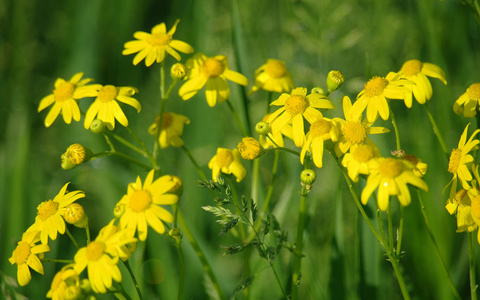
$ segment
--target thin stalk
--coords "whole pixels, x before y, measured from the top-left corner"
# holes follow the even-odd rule
[[[183,145],[182,148],[191,161],[194,165],[201,178],[204,180],[207,180],[207,178],[205,174],[201,168],[200,167],[196,160],[191,153],[188,148],[187,149],[185,145]]]
[[[298,289],[299,281],[301,274],[301,263],[303,248],[303,238],[305,226],[306,216],[307,190],[303,185],[301,193],[299,209],[299,214],[297,228],[297,237],[295,246],[294,257],[294,270],[292,278],[293,288],[291,296],[292,299],[298,299]]]
[[[101,157],[115,155],[120,157],[143,168],[148,171],[152,170],[152,166],[147,165],[135,159],[130,156],[114,150],[115,151],[107,151],[93,154],[93,159]]]
[[[182,243],[178,243],[177,247],[176,245],[179,263],[179,269],[180,274],[178,290],[177,297],[178,300],[183,300],[185,281],[185,264],[183,250],[181,244]]]
[[[477,298],[476,292],[477,288],[476,280],[475,267],[476,263],[475,258],[475,234],[471,232],[468,232],[469,250],[469,260],[470,282],[471,300],[476,300]]]
[[[120,136],[115,133],[111,132],[106,133],[124,145],[140,154],[145,157],[148,157],[147,153],[141,149],[137,147]]]
[[[131,126],[126,126],[127,129],[130,134],[141,147],[142,148],[145,155],[150,161],[155,170],[156,169],[158,168],[157,163],[154,157],[150,153],[146,147],[143,141],[139,138],[138,137],[130,127]]]
[[[443,138],[438,127],[430,110],[426,102],[424,105],[423,105],[427,113],[429,119],[432,126],[433,131],[443,151],[447,158],[447,161],[449,158],[449,153],[447,149]]]
[[[123,262],[130,276],[131,277],[138,295],[139,299],[143,300],[143,296],[141,290],[134,274],[133,271],[130,266],[128,260],[124,261]]]
[[[65,226],[65,232],[69,237],[70,238],[77,249],[80,249],[79,245],[75,239],[70,232],[67,226]]]
[[[243,136],[245,137],[249,136],[239,117],[230,100],[228,98],[226,101],[238,125],[240,130],[241,130]]]
[[[119,284],[119,288],[120,286],[119,290],[112,290],[111,292],[114,294],[119,294],[126,298],[126,300],[132,300],[132,298],[128,295],[123,287],[123,286],[120,281]],[[117,298],[120,299],[122,298],[116,295]]]
[[[389,257],[389,259],[388,259],[391,263],[397,278],[403,297],[405,300],[409,300],[410,298],[403,276],[401,272],[398,259],[392,256],[392,253],[386,252]]]
[[[87,245],[89,244],[91,240],[90,231],[88,223],[88,221],[85,228],[87,241]]]
[[[392,111],[390,106],[388,103],[389,108],[391,121],[394,129],[396,141],[397,150],[401,150],[401,148],[399,132],[398,128],[393,111]]]
[[[400,205],[400,216],[399,225],[397,233],[396,253],[396,254],[399,258],[401,254],[401,248],[403,235],[404,215],[404,206],[402,205]]]
[[[241,215],[242,213],[242,208],[241,210],[242,205],[239,202],[238,195],[236,190],[235,185],[231,177],[231,176],[226,177],[228,178],[230,184],[229,185],[231,189],[231,194],[232,194],[236,210],[237,215]],[[242,241],[243,244],[246,240],[246,233],[243,222],[239,222],[239,228]]]
[[[42,258],[41,261],[44,262],[48,262],[61,263],[68,264],[75,263],[75,261],[73,260],[54,259],[46,258]]]
[[[392,211],[392,206],[391,202],[388,206],[387,213],[388,231],[389,248],[393,250],[394,248],[393,228],[392,214],[391,209]]]

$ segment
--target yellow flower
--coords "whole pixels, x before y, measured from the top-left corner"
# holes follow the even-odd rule
[[[181,87],[179,90],[179,95],[183,100],[187,100],[193,97],[201,89],[206,85],[206,99],[209,106],[214,107],[218,101],[219,104],[230,97],[230,91],[227,79],[241,85],[246,86],[248,85],[248,79],[240,73],[233,71],[229,69],[227,56],[219,55],[212,57],[208,57],[201,53],[197,53],[193,58],[188,60],[186,65],[190,72],[185,83]]]
[[[237,147],[242,157],[243,158],[247,160],[252,160],[256,158],[257,158],[263,154],[263,149],[260,144],[255,138],[251,137],[244,137]]]
[[[351,179],[357,183],[359,174],[369,175],[368,162],[372,159],[380,156],[379,149],[375,145],[361,144],[356,147],[350,150],[350,152],[345,154],[342,161],[342,165],[347,168],[348,174]]]
[[[24,286],[28,284],[31,279],[31,275],[30,268],[43,275],[44,271],[43,266],[40,260],[44,257],[44,252],[50,251],[49,246],[44,244],[36,245],[39,239],[39,231],[33,232],[25,232],[22,236],[22,240],[18,242],[17,246],[9,260],[12,265],[17,263],[17,279],[20,286]]]
[[[65,123],[70,124],[72,119],[78,122],[81,116],[79,107],[76,100],[86,97],[83,93],[79,93],[78,88],[82,86],[84,91],[92,89],[92,86],[84,86],[93,79],[81,79],[84,73],[80,72],[75,74],[69,81],[59,78],[55,82],[53,93],[45,97],[41,100],[38,109],[38,113],[50,105],[54,104],[47,115],[45,122],[45,126],[50,127],[61,112]]]
[[[306,140],[303,146],[301,151],[300,158],[302,165],[304,162],[304,158],[307,150],[312,153],[314,164],[319,168],[321,168],[323,164],[323,158],[324,142],[331,139],[334,143],[338,138],[338,130],[335,124],[332,120],[322,117],[321,117],[311,124],[309,132],[306,135]]]
[[[190,120],[186,116],[168,112],[163,113],[162,123],[161,130],[159,137],[159,143],[162,149],[166,148],[170,146],[177,147],[181,147],[185,144],[181,138],[183,134],[184,125],[190,123]],[[153,135],[157,135],[158,128],[159,116],[156,117],[155,123],[151,125],[148,129],[149,134]]]
[[[126,244],[122,244],[116,245],[116,249],[118,257],[123,261],[128,260],[136,249],[136,240],[130,242]],[[120,227],[114,224],[116,219],[114,219],[109,222],[109,224],[101,229],[98,235],[98,239],[106,240],[117,233],[121,231]],[[135,234],[135,229],[131,229],[127,228],[124,232],[124,236],[129,238],[133,238]]]
[[[63,215],[64,219],[67,223],[71,224],[79,228],[86,228],[88,224],[88,217],[85,212],[84,207],[77,203],[71,203],[65,207],[65,210]]]
[[[42,244],[47,244],[49,236],[54,241],[57,237],[57,233],[64,234],[65,230],[65,222],[63,217],[66,212],[66,207],[70,204],[79,199],[85,197],[84,191],[74,191],[66,194],[69,183],[66,183],[52,201],[48,200],[41,203],[37,208],[37,215],[35,219],[35,223],[26,231],[31,232],[40,231],[40,237]]]
[[[273,148],[277,147],[277,145],[280,147],[284,147],[284,136],[289,138],[289,139],[293,140],[293,129],[292,127],[291,122],[283,126],[282,129],[275,134],[272,133],[270,124],[267,125],[269,126],[268,139],[266,136],[262,135],[259,136],[259,141],[261,145],[264,149],[268,149],[269,147],[273,147]],[[271,114],[267,114],[263,117],[262,121],[269,123],[267,121]],[[273,142],[271,140],[272,138]]]
[[[476,229],[477,225],[474,220],[472,216],[472,211],[470,195],[475,198],[478,194],[478,191],[474,191],[470,192],[463,189],[460,189],[454,196],[452,199],[447,200],[446,208],[450,214],[456,214],[457,224],[457,232],[469,231],[470,232]]]
[[[136,182],[128,185],[127,195],[126,193],[119,202],[120,205],[124,205],[125,209],[119,220],[119,227],[129,229],[134,231],[138,231],[138,237],[142,242],[147,238],[148,226],[149,224],[154,230],[160,234],[165,233],[165,227],[162,221],[170,223],[174,221],[172,214],[167,210],[159,205],[167,205],[176,203],[178,200],[178,195],[166,193],[176,184],[169,175],[162,176],[154,181],[154,169],[148,173],[143,186],[140,177],[137,177]]]
[[[413,85],[405,85],[412,91],[414,96],[418,103],[423,104],[432,97],[432,87],[430,82],[427,76],[439,79],[445,84],[447,84],[444,71],[436,65],[429,63],[419,61],[414,59],[415,60],[410,60],[404,63],[401,69],[397,74],[401,76],[399,78],[405,79],[416,84]],[[407,98],[405,98],[405,104],[409,109],[412,105],[411,97]]]
[[[65,265],[61,270],[57,272],[52,281],[51,287],[46,296],[55,300],[72,299],[81,299],[82,293],[79,275],[75,272],[74,268],[74,264]]]
[[[124,46],[125,48],[121,54],[126,55],[137,53],[133,60],[133,64],[136,65],[145,58],[145,65],[148,67],[152,65],[155,61],[159,63],[163,61],[165,57],[165,51],[178,61],[182,60],[180,56],[175,50],[177,50],[183,53],[188,54],[193,53],[194,49],[188,44],[182,41],[173,39],[173,35],[180,20],[177,19],[171,29],[167,32],[165,23],[162,23],[152,28],[151,33],[140,31],[134,33],[134,36],[137,40],[127,42]]]
[[[361,121],[362,115],[351,113],[352,105],[349,96],[344,96],[343,103],[343,109],[345,120],[338,118],[333,119],[338,125],[342,134],[335,145],[335,150],[337,157],[339,157],[350,149],[351,146],[358,145],[366,143],[370,144],[374,143],[368,137],[368,134],[377,134],[389,132],[388,128],[380,127],[371,127],[372,123],[365,119]]]
[[[364,89],[358,94],[357,99],[352,108],[355,114],[360,114],[367,108],[367,120],[372,123],[380,116],[383,120],[387,120],[389,117],[389,108],[387,99],[404,99],[412,96],[408,88],[402,87],[409,82],[405,80],[397,80],[395,73],[391,72],[385,78],[381,77],[375,76],[366,83]]]
[[[96,117],[104,122],[106,126],[109,130],[113,130],[115,126],[115,119],[124,126],[128,126],[128,120],[122,110],[117,101],[127,104],[135,108],[139,113],[141,109],[141,104],[135,99],[131,97],[139,91],[133,87],[116,87],[112,85],[103,86],[98,84],[93,86],[96,88],[87,95],[90,97],[96,97],[95,101],[90,106],[86,113],[84,124],[85,129],[89,129],[91,124]]]
[[[215,156],[209,161],[208,166],[212,171],[212,179],[216,182],[220,176],[220,172],[227,174],[233,174],[236,178],[237,182],[239,182],[245,177],[246,173],[246,168],[241,164],[240,155],[238,149],[234,149],[232,150],[224,148],[218,148]]]
[[[480,226],[480,192],[475,186],[475,188],[468,190],[468,197],[470,198],[471,212],[471,217],[475,223],[476,225],[477,226],[471,225],[466,228],[466,229],[470,231],[472,231],[479,226]],[[477,234],[477,240],[480,245],[480,229]],[[468,218],[466,221],[469,222]]]
[[[121,230],[112,235],[100,235],[86,246],[78,250],[74,258],[75,262],[74,269],[77,274],[79,274],[87,267],[88,278],[91,284],[93,291],[97,293],[106,293],[108,289],[112,286],[112,279],[120,283],[122,279],[121,273],[117,265],[119,259],[118,248],[126,244],[136,242],[135,238],[129,236],[125,230]]]
[[[402,157],[402,160],[404,160],[411,163],[413,168],[413,173],[418,177],[422,178],[426,173],[428,165],[422,161],[422,160],[411,154],[407,154]]]
[[[410,164],[402,160],[394,158],[385,158],[381,157],[372,159],[367,163],[370,171],[366,184],[361,195],[361,201],[365,206],[374,190],[378,188],[378,192],[377,196],[379,209],[383,211],[387,210],[389,203],[389,199],[390,195],[396,195],[401,205],[408,206],[411,201],[411,196],[407,184],[413,185],[428,192],[428,188],[425,182],[420,178],[414,175]]]
[[[293,139],[296,146],[301,147],[304,141],[305,136],[304,125],[304,118],[311,124],[324,115],[316,108],[323,109],[334,109],[333,105],[325,96],[318,93],[315,93],[307,95],[307,89],[301,87],[292,90],[291,94],[284,93],[276,100],[271,103],[271,105],[279,106],[283,106],[269,116],[267,122],[271,124],[272,134],[274,135],[281,131],[283,127],[291,121],[293,130]]]
[[[255,81],[254,85],[248,94],[252,94],[260,89],[266,90],[265,91],[282,93],[283,92],[289,92],[295,87],[293,79],[291,73],[287,70],[284,62],[276,59],[267,59],[266,63],[258,68],[255,72]]]
[[[464,117],[474,117],[476,114],[476,109],[477,105],[480,101],[480,83],[474,83],[467,88],[466,92],[459,97],[454,104],[453,109],[456,114],[460,114],[463,113]]]

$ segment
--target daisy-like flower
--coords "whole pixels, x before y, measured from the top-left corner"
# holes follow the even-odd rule
[[[119,258],[118,248],[126,244],[136,242],[136,239],[132,237],[126,230],[121,230],[112,235],[108,234],[101,234],[93,241],[86,246],[78,250],[74,258],[75,261],[74,270],[78,275],[87,267],[88,278],[91,284],[93,291],[97,293],[106,293],[108,289],[112,286],[112,279],[120,283],[122,279],[121,273],[117,265]]]
[[[163,114],[161,130],[159,137],[159,143],[162,149],[166,148],[170,146],[177,147],[181,147],[185,144],[181,138],[183,134],[184,125],[190,123],[190,120],[185,116],[178,114],[167,112]],[[149,134],[156,136],[158,130],[158,123],[160,119],[158,115],[155,121],[148,129]]]
[[[124,46],[125,48],[121,54],[126,55],[137,53],[133,60],[133,64],[136,65],[145,58],[145,64],[148,68],[156,61],[158,64],[164,60],[166,52],[178,61],[182,60],[180,56],[175,50],[177,50],[183,53],[188,54],[193,53],[194,49],[188,44],[182,41],[173,39],[173,36],[176,30],[177,24],[181,21],[177,19],[171,29],[167,32],[165,23],[162,23],[152,28],[151,33],[140,31],[134,33],[134,36],[137,40],[127,42]]]
[[[439,79],[445,84],[447,84],[444,71],[436,65],[429,63],[418,61],[420,60],[412,59],[414,60],[409,60],[403,64],[401,70],[397,73],[400,77],[399,78],[405,79],[416,84],[413,85],[407,85],[406,87],[410,88],[414,96],[418,103],[423,104],[427,101],[432,97],[432,87],[430,82],[427,76]],[[411,97],[407,98],[405,98],[405,104],[409,109],[412,105]]]
[[[474,139],[475,137],[480,131],[479,129],[475,130],[467,141],[467,135],[468,131],[469,123],[462,134],[458,144],[458,148],[452,150],[450,157],[449,162],[448,172],[452,173],[453,177],[448,185],[452,184],[450,195],[451,199],[457,190],[457,180],[460,180],[463,189],[468,190],[471,188],[469,183],[473,178],[470,169],[474,162],[474,157],[468,153],[475,149],[477,149],[480,142],[478,139]]]
[[[218,148],[215,156],[209,161],[208,166],[212,171],[212,179],[216,182],[220,176],[220,172],[227,174],[233,174],[236,178],[237,182],[239,182],[245,177],[246,173],[246,169],[241,163],[240,155],[238,149],[234,149],[232,150],[224,148]]]
[[[31,275],[30,268],[43,275],[44,271],[43,266],[40,260],[44,257],[44,253],[50,250],[49,246],[45,244],[36,245],[39,239],[39,231],[34,232],[25,232],[22,236],[22,240],[18,242],[17,246],[9,260],[12,265],[17,263],[17,279],[20,286],[24,286],[28,284],[31,279]]]
[[[185,83],[180,87],[179,92],[180,97],[184,100],[187,100],[193,97],[201,89],[206,85],[206,99],[209,106],[214,107],[217,103],[221,103],[230,97],[230,91],[227,79],[241,85],[246,86],[248,85],[248,79],[243,75],[229,69],[228,61],[227,57],[223,55],[219,55],[212,57],[208,57],[201,53],[197,53],[193,58],[188,60],[186,65],[190,72]]]
[[[64,234],[65,232],[65,222],[63,217],[66,212],[66,207],[70,204],[79,199],[85,197],[84,191],[74,191],[66,194],[69,183],[66,183],[62,188],[59,193],[55,196],[53,200],[48,200],[41,203],[37,208],[37,215],[35,219],[35,223],[26,231],[31,232],[40,231],[40,237],[42,244],[47,244],[49,236],[54,241],[57,237],[57,233]]]
[[[282,129],[274,134],[272,133],[270,124],[267,121],[271,114],[267,114],[263,117],[262,121],[267,123],[268,125],[269,130],[268,134],[268,138],[264,135],[260,135],[259,137],[259,141],[261,145],[264,149],[268,149],[269,147],[273,147],[273,148],[277,147],[277,145],[280,147],[284,147],[284,137],[286,137],[292,140],[293,140],[293,129],[291,123],[288,123],[282,127]]]
[[[387,99],[401,99],[403,100],[407,97],[411,97],[411,93],[409,89],[403,86],[410,84],[407,80],[398,79],[398,75],[392,72],[390,72],[385,78],[376,76],[370,79],[365,85],[364,89],[358,94],[356,102],[353,105],[352,109],[356,114],[360,114],[367,108],[367,120],[372,123],[380,116],[383,120],[387,120],[389,117],[389,108]]]
[[[301,151],[300,158],[302,165],[304,162],[304,158],[307,150],[312,153],[314,164],[319,168],[321,168],[323,164],[323,158],[324,142],[328,140],[337,141],[339,133],[338,129],[333,121],[323,117],[321,117],[311,124],[309,132],[306,135],[306,140],[303,146]]]
[[[69,81],[59,78],[55,81],[53,93],[45,97],[41,100],[38,109],[38,113],[53,104],[53,106],[48,113],[45,122],[45,126],[48,127],[52,125],[60,113],[62,113],[63,119],[67,125],[71,123],[72,119],[78,122],[81,116],[77,101],[79,99],[86,97],[83,92],[79,92],[77,88],[82,87],[83,91],[92,89],[92,86],[86,85],[88,83],[92,81],[92,79],[81,79],[84,73],[80,72],[75,74]]]
[[[128,126],[128,120],[117,101],[127,104],[135,108],[139,113],[141,109],[141,104],[135,99],[131,97],[139,91],[133,87],[116,87],[112,85],[107,85],[103,86],[99,84],[93,85],[95,89],[88,92],[88,97],[96,97],[95,101],[90,106],[86,113],[84,124],[85,129],[89,129],[95,117],[103,121],[106,126],[109,130],[113,130],[115,126],[115,119],[124,126]]]
[[[284,62],[276,59],[267,59],[267,62],[255,71],[255,81],[254,85],[250,91],[249,95],[261,89],[271,92],[285,93],[291,91],[295,87],[292,75],[287,69]]]
[[[171,213],[159,205],[169,205],[178,202],[178,195],[168,193],[170,189],[175,186],[175,183],[169,175],[162,176],[154,181],[154,169],[148,173],[143,186],[140,177],[137,177],[136,182],[128,185],[127,194],[123,196],[117,205],[124,206],[124,211],[119,220],[118,227],[130,229],[134,232],[137,231],[139,239],[143,241],[147,238],[148,226],[149,224],[154,230],[160,234],[165,233],[165,227],[162,221],[172,223],[174,219]]]
[[[75,272],[74,268],[74,264],[65,265],[61,270],[57,272],[52,281],[51,287],[46,296],[55,300],[72,299],[81,299],[82,292],[79,275]]]
[[[361,195],[361,202],[366,205],[372,193],[378,188],[378,192],[377,196],[379,209],[383,211],[387,210],[389,203],[389,197],[392,195],[396,195],[401,205],[408,206],[411,201],[411,196],[407,184],[410,184],[428,192],[428,188],[425,182],[420,178],[414,175],[411,164],[399,159],[393,158],[385,158],[381,157],[372,159],[367,163],[370,171],[366,184]]]
[[[460,114],[463,113],[464,117],[470,118],[476,116],[476,111],[477,103],[480,103],[480,83],[474,83],[468,87],[464,94],[463,94],[456,100],[454,104],[453,109],[456,114]]]
[[[130,243],[117,245],[117,254],[119,258],[123,261],[128,260],[136,249],[136,242],[132,242]],[[105,240],[112,236],[121,230],[119,226],[115,225],[114,223],[116,219],[114,219],[109,222],[109,224],[101,229],[98,235],[98,238]],[[132,229],[128,229],[124,232],[126,237],[134,237],[135,233],[135,229],[131,228]]]
[[[270,105],[283,106],[269,116],[267,122],[271,124],[272,134],[274,135],[281,131],[284,126],[291,122],[292,122],[293,134],[293,139],[296,146],[301,147],[304,141],[305,136],[304,125],[304,118],[311,124],[322,117],[323,117],[322,113],[318,109],[334,109],[333,105],[325,96],[318,93],[314,93],[307,95],[307,88],[300,87],[292,90],[291,94],[284,93],[276,100],[271,103]]]
[[[472,209],[471,205],[472,203],[470,195],[475,198],[478,194],[478,190],[470,192],[463,189],[461,189],[455,194],[453,199],[448,199],[447,202],[446,208],[450,214],[456,214],[457,224],[457,232],[462,232],[466,231],[470,232],[476,230],[477,226],[472,216]]]
[[[476,225],[477,226],[471,225],[470,224],[470,223],[465,224],[466,226],[466,230],[470,231],[474,230],[480,226],[480,192],[477,188],[473,188],[473,189],[468,190],[467,194],[470,199],[471,214],[471,218],[472,218]],[[477,234],[477,240],[480,245],[480,229]],[[466,222],[469,222],[471,220],[467,219],[466,218]],[[457,221],[458,223],[458,218]]]
[[[347,152],[344,156],[342,160],[342,165],[347,168],[348,174],[352,181],[357,182],[359,174],[369,175],[368,162],[372,159],[380,156],[379,149],[375,145],[361,144]]]
[[[389,132],[388,128],[380,127],[371,127],[372,123],[367,120],[368,119],[361,120],[362,116],[361,114],[356,114],[351,112],[352,106],[349,96],[344,96],[343,103],[343,109],[345,120],[340,118],[335,118],[333,119],[338,125],[342,134],[335,145],[335,150],[337,157],[339,157],[348,151],[351,147],[366,143],[370,144],[374,143],[368,137],[368,134],[377,134]]]

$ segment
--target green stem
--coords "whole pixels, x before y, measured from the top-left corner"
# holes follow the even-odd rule
[[[85,228],[87,241],[87,245],[89,244],[91,240],[90,231],[88,223],[88,221]]]
[[[228,98],[226,101],[239,127],[244,137],[245,137],[249,136],[239,117],[230,100]]]
[[[69,237],[72,241],[77,249],[80,249],[79,245],[75,239],[70,232],[67,226],[65,226],[65,232]]]
[[[239,203],[238,195],[236,191],[235,184],[233,181],[231,176],[227,176],[227,177],[229,181],[229,185],[231,189],[231,193],[233,198],[236,210],[236,214],[238,215],[242,215],[242,204]],[[243,222],[239,222],[239,228],[242,241],[242,243],[246,242],[246,234]]]
[[[124,145],[135,151],[145,157],[148,157],[147,153],[141,149],[137,147],[120,136],[115,133],[111,132],[106,133]],[[113,147],[113,145],[110,146]]]
[[[178,243],[176,247],[178,256],[180,272],[179,277],[180,275],[179,282],[177,298],[179,300],[183,300],[185,281],[185,264],[183,250],[181,244],[182,243]]]
[[[444,141],[439,129],[431,112],[426,102],[423,106],[424,106],[431,124],[432,126],[433,131],[443,151],[447,158],[448,160],[449,158],[449,153],[447,149]]]
[[[401,148],[399,132],[398,128],[393,111],[392,111],[390,106],[388,103],[389,108],[391,121],[394,129],[395,135],[396,140],[397,150],[401,150]]]
[[[294,300],[298,298],[298,287],[300,283],[301,273],[301,263],[303,248],[303,238],[305,226],[306,217],[307,195],[307,191],[305,186],[303,186],[301,193],[299,209],[299,214],[297,228],[297,237],[295,246],[294,257],[294,270],[292,278],[293,288],[291,296]]]
[[[132,300],[132,299],[128,294],[123,287],[123,286],[120,281],[119,284],[119,290],[111,290],[111,291],[115,296],[115,294],[119,294],[126,298],[128,300]],[[116,295],[117,298],[119,299],[123,298]]]
[[[204,180],[207,180],[207,178],[205,174],[201,168],[200,167],[196,160],[191,153],[188,148],[187,149],[185,145],[183,145],[182,148],[191,161],[194,165],[201,178]]]
[[[388,205],[387,214],[388,230],[388,234],[389,248],[393,250],[394,248],[394,240],[392,216],[392,211],[391,213],[392,208],[392,204],[391,203]]]
[[[115,155],[120,157],[143,168],[147,171],[149,171],[153,168],[152,167],[141,162],[135,159],[130,156],[114,150],[112,151],[107,151],[93,154],[93,159],[101,157]]]
[[[476,291],[477,289],[475,269],[476,262],[475,261],[475,234],[472,232],[468,232],[469,250],[469,260],[470,282],[471,300],[476,300],[477,298]]]
[[[140,139],[138,137],[128,125],[127,127],[126,127],[130,134],[141,147],[143,150],[145,156],[149,159],[152,164],[155,170],[156,169],[158,168],[157,163],[154,157],[150,154],[143,141]]]
[[[399,260],[395,257],[392,256],[392,253],[386,252],[389,257],[389,259],[388,259],[391,263],[395,273],[404,299],[406,300],[410,300],[410,297],[402,274],[400,268],[399,264]]]
[[[400,205],[400,216],[398,232],[397,236],[396,253],[396,254],[399,258],[401,254],[401,249],[403,234],[404,216],[404,206],[402,205]]]
[[[75,261],[73,260],[68,260],[56,259],[45,258],[41,259],[42,262],[46,262],[63,263],[68,264],[75,263]]]
[[[131,277],[138,295],[139,299],[143,299],[143,296],[138,283],[132,269],[131,268],[129,264],[128,260],[123,262],[130,276]]]

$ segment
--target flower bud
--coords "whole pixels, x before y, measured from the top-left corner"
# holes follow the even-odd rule
[[[65,153],[64,154],[69,163],[76,166],[82,163],[87,162],[92,158],[93,154],[90,149],[86,148],[80,144],[76,143],[68,147]]]
[[[76,167],[76,165],[72,164],[68,159],[65,154],[62,154],[61,157],[61,165],[62,169],[63,169],[67,170],[72,169]]]
[[[114,216],[115,218],[119,218],[124,214],[125,210],[125,205],[120,203],[117,203],[113,211]]]
[[[188,71],[185,65],[181,63],[176,63],[171,67],[170,71],[171,77],[174,81],[179,81],[183,80],[186,76]]]
[[[320,87],[314,87],[313,89],[312,87],[311,94],[312,94],[319,93],[317,94],[325,95],[324,89]]]
[[[81,287],[74,285],[69,285],[71,286],[67,286],[63,292],[63,299],[68,300],[70,300],[81,299],[82,293]]]
[[[83,206],[77,203],[73,203],[66,206],[65,209],[63,216],[66,222],[75,226],[79,228],[86,228],[86,227],[88,223],[88,218],[86,214],[85,213]]]
[[[260,135],[264,135],[264,136],[268,135],[270,128],[270,124],[264,121],[260,121],[262,122],[258,122],[255,127],[256,132]]]
[[[92,289],[90,281],[87,279],[82,279],[80,282],[80,287],[84,294],[90,294],[92,291]]]
[[[170,175],[170,179],[176,184],[167,192],[177,195],[179,198],[183,193],[183,183],[181,179],[178,176]]]
[[[313,184],[315,182],[316,178],[316,174],[314,170],[310,169],[306,169],[301,172],[300,177],[302,184],[309,185]]]
[[[105,124],[102,119],[96,119],[91,123],[90,128],[91,132],[95,133],[96,134],[100,134],[104,133],[106,125]]]
[[[343,74],[339,71],[338,71],[333,70],[328,73],[326,81],[328,90],[329,93],[339,89],[343,84],[345,80],[345,78]]]
[[[242,157],[243,158],[247,160],[251,160],[255,159],[259,157],[264,153],[263,149],[260,144],[255,138],[251,137],[244,137],[241,142],[237,146]]]

